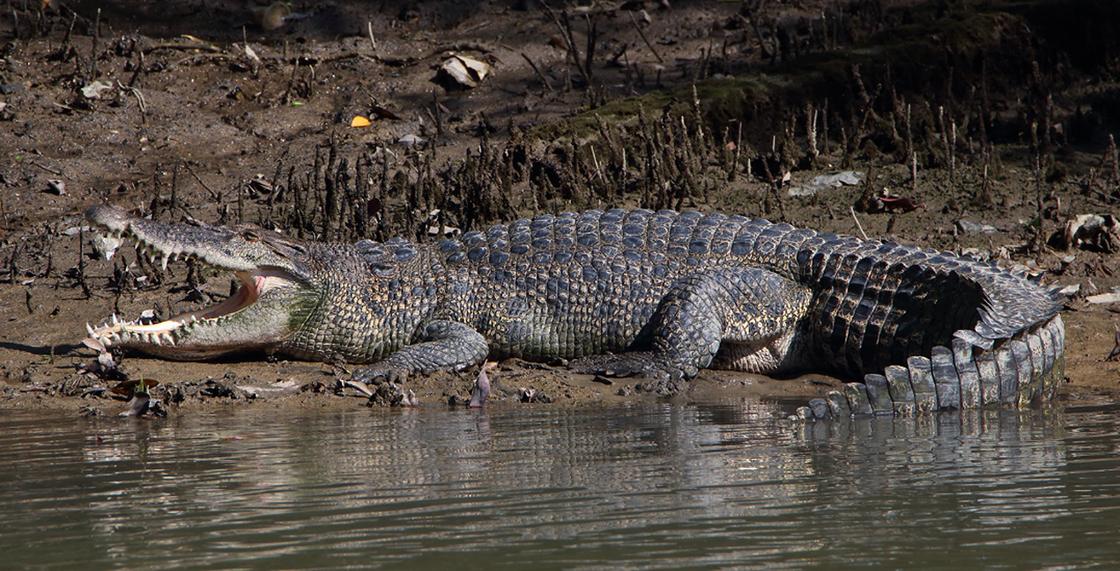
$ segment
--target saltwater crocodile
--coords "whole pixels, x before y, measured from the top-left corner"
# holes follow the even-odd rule
[[[93,342],[175,359],[192,360],[251,350],[309,359],[372,364],[354,375],[358,382],[472,367],[489,358],[566,359],[574,370],[609,375],[646,377],[671,390],[707,366],[773,375],[817,370],[860,381],[798,410],[805,417],[1026,403],[1051,394],[1062,371],[1064,338],[1058,295],[1021,275],[950,253],[797,228],[760,219],[711,213],[637,210],[592,211],[536,216],[428,244],[398,239],[340,244],[298,240],[258,228],[164,223],[137,217],[111,206],[94,206],[86,217],[102,231],[134,240],[153,258],[189,257],[236,274],[241,288],[223,303],[154,323],[113,321],[89,331]]]

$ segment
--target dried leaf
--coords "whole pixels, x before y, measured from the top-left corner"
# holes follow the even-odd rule
[[[362,128],[371,126],[371,121],[367,118],[360,115],[355,115],[352,119],[349,126],[356,128]]]

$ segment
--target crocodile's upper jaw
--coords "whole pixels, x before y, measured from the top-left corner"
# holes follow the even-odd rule
[[[151,258],[162,258],[163,264],[176,257],[193,259],[207,265],[233,271],[240,284],[236,292],[220,303],[197,310],[183,313],[159,322],[124,321],[114,315],[104,324],[97,327],[87,326],[89,345],[100,348],[121,347],[172,359],[187,360],[205,359],[229,353],[269,349],[277,346],[296,331],[300,325],[292,315],[299,299],[314,296],[314,290],[303,270],[296,244],[258,231],[237,232],[218,227],[167,224],[131,217],[114,207],[98,206],[87,211],[87,218],[104,232],[120,238],[130,238]]]

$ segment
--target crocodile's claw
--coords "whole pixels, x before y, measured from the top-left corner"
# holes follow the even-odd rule
[[[353,375],[352,380],[361,383],[378,385],[387,382],[389,383],[400,384],[407,380],[409,373],[408,369],[386,365],[377,364],[370,367],[356,371]]]

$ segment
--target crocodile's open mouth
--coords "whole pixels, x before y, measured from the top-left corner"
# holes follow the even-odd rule
[[[157,321],[152,315],[129,321],[114,315],[99,326],[87,325],[86,345],[102,351],[112,347],[135,349],[169,358],[196,359],[228,353],[275,346],[293,332],[292,313],[293,301],[306,293],[308,283],[297,274],[291,259],[276,252],[279,247],[260,231],[248,229],[236,231],[199,224],[168,224],[130,216],[113,207],[95,207],[86,213],[101,234],[95,241],[105,258],[111,258],[124,239],[134,241],[139,255],[147,258],[153,266],[167,267],[168,262],[178,259],[193,260],[197,267],[207,267],[232,272],[237,280],[237,288],[224,301]]]
[[[225,321],[241,313],[258,301],[261,296],[274,289],[294,287],[292,277],[282,270],[274,268],[265,268],[255,272],[239,271],[234,273],[240,284],[235,292],[223,301],[194,311],[185,312],[163,321],[155,322],[143,316],[133,321],[124,321],[114,314],[107,323],[94,327],[87,324],[87,331],[95,348],[106,349],[116,344],[146,343],[173,346],[198,327],[220,326]]]

